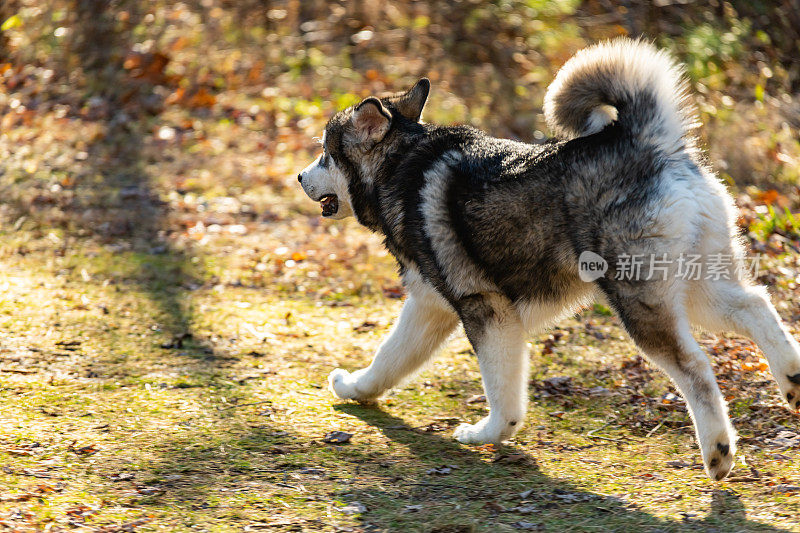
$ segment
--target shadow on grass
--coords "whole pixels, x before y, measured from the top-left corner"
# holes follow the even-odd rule
[[[212,428],[207,431],[200,430],[188,431],[181,436],[167,435],[155,442],[140,459],[135,471],[135,485],[139,493],[130,504],[157,514],[170,513],[163,524],[167,527],[203,527],[205,531],[229,530],[248,526],[276,531],[287,525],[292,532],[302,525],[313,528],[302,531],[322,531],[325,524],[318,517],[324,514],[329,501],[325,496],[335,489],[337,475],[328,473],[334,471],[329,454],[321,454],[309,446],[308,442],[272,423],[258,423],[257,427],[245,423],[235,417],[227,418],[224,412],[217,412]],[[321,507],[312,516],[297,511],[307,501],[322,501]],[[148,495],[148,486],[153,495]]]
[[[136,39],[130,31],[136,25],[129,20],[124,31],[117,25],[119,7],[110,2],[80,3],[75,20],[75,49],[95,95],[94,108],[105,129],[88,148],[89,176],[99,178],[99,183],[90,184],[85,205],[75,206],[94,213],[96,218],[84,219],[80,229],[107,243],[110,248],[130,262],[132,267],[123,282],[145,291],[164,319],[167,335],[184,335],[189,329],[189,318],[180,300],[181,289],[195,280],[185,278],[191,261],[184,251],[174,249],[167,239],[166,208],[155,193],[146,165],[158,162],[145,158],[146,136],[153,125],[153,118],[138,105],[150,87],[124,70],[120,60],[111,61],[111,53],[124,54],[133,49]],[[143,10],[134,8],[128,15],[140,20],[143,16]]]
[[[391,483],[378,483],[352,490],[352,498],[365,504],[369,511],[363,515],[364,523],[395,531],[459,532],[464,531],[496,531],[502,527],[556,531],[768,531],[775,532],[784,530],[747,519],[746,510],[736,494],[730,491],[717,490],[713,492],[710,512],[703,520],[696,520],[687,515],[682,522],[660,518],[637,509],[620,498],[593,493],[565,481],[544,475],[533,459],[512,448],[501,449],[514,459],[512,463],[492,462],[479,452],[462,446],[449,437],[415,431],[398,418],[378,409],[352,404],[342,404],[334,407],[380,429],[386,436],[415,456],[419,462]],[[382,453],[375,450],[371,461],[376,464],[392,459],[392,452]],[[448,475],[435,475],[437,468]]]
[[[106,301],[90,299],[81,304],[82,316],[54,326],[66,335],[71,333],[69,326],[79,322],[86,345],[98,340],[103,344],[99,357],[80,361],[68,371],[94,378],[137,377],[164,363],[157,357],[144,361],[149,354],[172,356],[183,347],[189,357],[176,359],[173,367],[203,375],[219,373],[216,367],[223,363],[210,342],[192,335],[193,317],[187,298],[204,277],[190,248],[176,246],[171,234],[182,229],[159,196],[157,180],[160,162],[173,160],[170,145],[152,134],[164,123],[158,117],[158,90],[164,64],[149,77],[124,66],[126,58],[136,50],[141,38],[136,32],[149,10],[142,3],[101,0],[75,3],[74,10],[63,10],[63,24],[69,28],[64,46],[52,49],[54,67],[52,100],[32,103],[46,113],[58,106],[58,119],[48,114],[47,125],[57,131],[45,132],[55,139],[42,156],[36,173],[12,167],[5,184],[3,208],[27,241],[19,244],[17,253],[24,257],[32,246],[42,259],[34,265],[52,265],[72,297],[98,295]],[[146,336],[134,328],[152,328]],[[161,343],[173,353],[159,352]]]
[[[116,286],[119,297],[111,305],[129,301],[153,330],[161,332],[161,343],[166,350],[186,349],[187,362],[177,361],[176,365],[190,373],[215,374],[218,360],[210,343],[193,335],[192,314],[185,297],[201,284],[199,271],[190,250],[177,248],[169,235],[176,230],[167,206],[161,201],[153,177],[158,161],[172,157],[159,151],[163,148],[152,134],[161,122],[147,104],[154,96],[153,85],[161,74],[155,71],[152,78],[139,76],[122,66],[127,54],[134,50],[139,39],[133,32],[148,12],[143,6],[99,0],[94,2],[78,2],[72,20],[70,55],[65,61],[76,61],[83,75],[86,99],[81,110],[73,109],[73,114],[81,117],[75,127],[100,127],[86,142],[85,163],[59,206],[62,212],[60,220],[42,220],[43,226],[52,221],[63,228],[66,236],[63,254],[71,254],[70,261],[78,270],[94,261],[85,252],[98,245],[104,247],[103,260],[97,265],[104,277]],[[150,365],[111,353],[93,372],[102,376],[137,377]]]

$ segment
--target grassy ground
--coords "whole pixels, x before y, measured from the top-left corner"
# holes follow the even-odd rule
[[[460,334],[429,370],[373,408],[339,402],[325,388],[330,369],[364,367],[402,305],[393,265],[377,241],[353,223],[337,224],[317,219],[316,207],[285,179],[237,199],[201,189],[171,199],[156,174],[142,182],[148,150],[164,147],[151,135],[136,146],[130,133],[108,133],[101,147],[119,164],[104,182],[87,179],[95,170],[87,165],[74,184],[59,190],[26,182],[43,207],[21,216],[2,235],[0,386],[2,390],[2,525],[13,530],[80,527],[113,531],[129,529],[296,530],[492,531],[517,529],[574,530],[798,530],[798,420],[783,405],[754,347],[738,339],[702,337],[715,361],[743,438],[739,460],[731,480],[718,484],[706,480],[684,406],[664,377],[640,360],[615,320],[601,307],[587,311],[532,342],[531,411],[515,442],[503,448],[459,446],[449,436],[457,420],[476,421],[486,413],[475,357]],[[168,240],[159,227],[177,224],[190,212],[197,220]],[[771,268],[785,279],[797,257],[784,254]],[[354,434],[347,444],[326,444],[322,438],[333,430]],[[69,226],[48,222],[53,204],[71,215]],[[227,177],[208,186],[230,190],[240,178]],[[74,222],[93,208],[92,227]],[[186,197],[206,193],[205,210]],[[793,284],[784,286],[781,299],[792,302]],[[253,220],[250,209],[275,214]],[[27,138],[23,127],[9,142]],[[798,308],[784,305],[788,317]]]
[[[336,401],[325,388],[331,369],[364,367],[397,315],[403,296],[392,261],[375,237],[351,222],[321,221],[317,205],[305,198],[293,177],[313,157],[325,115],[377,88],[390,88],[416,75],[412,63],[376,73],[367,69],[387,56],[355,51],[358,75],[336,49],[319,45],[329,65],[310,52],[269,49],[286,68],[273,79],[269,58],[248,86],[255,37],[242,43],[211,3],[202,17],[210,32],[217,17],[226,41],[241,44],[221,51],[187,30],[193,21],[190,7],[162,9],[154,22],[181,21],[158,37],[177,69],[160,72],[153,56],[128,55],[120,74],[80,67],[87,73],[42,87],[43,67],[4,69],[0,161],[0,531],[428,531],[800,531],[800,418],[784,406],[758,349],[741,338],[698,334],[713,361],[741,438],[737,464],[729,480],[714,484],[705,477],[685,406],[665,377],[640,358],[615,319],[601,306],[586,310],[531,342],[530,410],[523,429],[507,447],[463,446],[450,439],[454,425],[486,415],[476,360],[463,334],[455,335],[442,355],[411,383],[371,407]],[[758,83],[726,63],[726,77],[700,59],[693,79],[716,162],[736,193],[753,249],[767,255],[762,282],[769,284],[781,313],[796,335],[800,310],[797,206],[796,130],[770,127],[782,120],[779,107],[796,101],[766,96],[727,104],[717,89]],[[533,141],[542,89],[560,61],[587,39],[620,31],[614,17],[593,28],[587,10],[566,21],[545,12],[536,39],[516,61],[529,75],[504,78],[485,65],[502,63],[503,52],[471,62],[455,42],[436,62],[442,66],[428,118],[440,122],[468,120],[504,136],[524,130]],[[442,13],[404,13],[409,30],[421,34],[406,54],[425,55]],[[739,26],[718,29],[709,22],[673,39],[684,60],[698,56],[691,39],[712,41]],[[746,131],[745,150],[726,150],[724,131]],[[156,113],[142,111],[162,88],[169,89]],[[346,444],[324,442],[333,430],[353,434]],[[145,19],[129,32],[139,40],[154,26]],[[318,68],[328,68],[334,81],[320,88]],[[521,79],[517,85],[492,87],[492,79]],[[736,121],[736,111],[757,117],[752,122]],[[537,57],[553,61],[542,66],[523,63]],[[761,170],[739,180],[741,168]],[[486,99],[493,89],[509,97]],[[178,71],[192,83],[174,81]]]

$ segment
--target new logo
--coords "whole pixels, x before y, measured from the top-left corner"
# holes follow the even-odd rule
[[[582,281],[587,282],[592,282],[602,277],[608,269],[608,265],[607,261],[597,254],[590,251],[583,251],[579,257],[579,276]]]

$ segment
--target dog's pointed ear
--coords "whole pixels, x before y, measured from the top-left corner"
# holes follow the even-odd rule
[[[352,118],[352,123],[358,136],[362,142],[367,141],[379,142],[385,136],[389,129],[391,121],[391,114],[377,97],[368,97],[355,107]]]
[[[419,121],[430,91],[431,85],[429,79],[423,77],[406,93],[398,96],[391,100],[399,112],[405,117],[414,122]]]

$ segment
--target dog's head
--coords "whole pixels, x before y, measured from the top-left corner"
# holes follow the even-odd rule
[[[371,96],[356,105],[339,112],[329,120],[322,137],[322,154],[299,174],[298,178],[305,192],[313,200],[321,203],[323,217],[335,219],[344,218],[354,213],[352,194],[354,190],[369,187],[383,161],[398,145],[407,134],[420,130],[419,122],[430,88],[430,80],[422,78],[408,92],[383,98]]]

